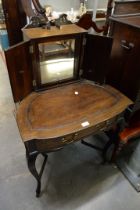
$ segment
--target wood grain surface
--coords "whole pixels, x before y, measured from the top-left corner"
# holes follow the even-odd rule
[[[84,29],[74,24],[71,24],[67,25],[63,25],[62,24],[61,29],[56,28],[58,27],[52,26],[50,30],[40,28],[36,28],[24,29],[22,30],[24,35],[27,39],[34,39],[51,37],[56,36],[60,36],[64,35],[63,36],[71,34],[72,35],[82,33],[86,33],[88,32]]]
[[[22,101],[17,111],[17,121],[22,138],[24,142],[34,139],[51,139],[63,137],[70,134],[74,134],[90,128],[94,129],[95,126],[99,131],[98,125],[111,119],[115,117],[119,114],[124,111],[126,107],[133,102],[113,88],[109,86],[100,86],[86,80],[82,80],[77,82],[59,87],[50,89],[46,91],[42,92],[35,92],[31,94],[26,98]]]

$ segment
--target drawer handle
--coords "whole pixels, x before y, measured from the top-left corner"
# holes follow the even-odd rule
[[[68,144],[73,142],[73,139],[69,140],[67,138],[63,137],[62,140],[62,142]]]
[[[62,139],[63,144],[64,143],[67,142],[67,138],[66,140],[64,136]]]
[[[78,135],[78,133],[75,133],[73,137],[73,138],[75,141]]]
[[[134,48],[134,44],[133,43],[129,43],[128,46],[126,40],[121,40],[121,47],[127,50],[132,50],[130,49]]]

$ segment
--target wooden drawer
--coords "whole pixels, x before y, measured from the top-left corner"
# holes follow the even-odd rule
[[[59,138],[54,139],[40,140],[36,140],[36,146],[37,150],[41,152],[48,151],[56,150],[61,148],[68,144],[81,140],[83,138],[87,137],[100,131],[107,130],[111,128],[117,121],[117,117],[115,117],[111,119],[101,123],[95,126],[86,128],[82,130],[81,130],[69,135],[63,136]]]

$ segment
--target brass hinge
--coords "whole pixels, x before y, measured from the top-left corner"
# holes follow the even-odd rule
[[[87,39],[85,38],[83,38],[83,46],[87,45],[86,44]]]
[[[32,82],[34,88],[35,87],[37,86],[36,81],[37,80],[33,80]]]
[[[83,69],[80,69],[79,72],[79,73],[80,78],[83,74]]]
[[[30,45],[29,47],[29,51],[32,55],[34,52],[34,50],[33,45]]]

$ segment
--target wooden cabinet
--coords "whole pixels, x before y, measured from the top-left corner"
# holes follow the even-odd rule
[[[70,25],[64,25],[61,30],[55,27],[51,27],[51,30],[39,28],[23,29],[24,39],[28,40],[12,47],[5,52],[12,89],[15,102],[20,101],[32,91],[35,90],[41,90],[49,87],[53,85],[57,85],[71,80],[75,80],[81,77],[92,80],[98,83],[103,84],[105,80],[106,71],[107,67],[107,62],[110,54],[112,43],[112,38],[96,36],[87,34],[87,31],[73,24]],[[61,65],[61,71],[59,66]],[[64,73],[67,71],[66,75]]]
[[[115,2],[113,15],[117,17],[118,16],[125,16],[123,15],[131,16],[132,14],[136,14],[140,13],[140,1],[138,0],[116,0]]]
[[[14,100],[16,102],[21,101],[17,110],[16,118],[20,133],[26,149],[26,155],[29,169],[37,181],[37,186],[36,195],[39,196],[41,187],[41,177],[47,157],[47,153],[58,150],[66,145],[79,140],[90,135],[100,131],[107,130],[117,125],[122,117],[123,111],[133,102],[115,89],[110,86],[103,84],[105,80],[107,60],[111,48],[112,42],[112,38],[91,35],[87,34],[87,31],[73,24],[69,25],[63,25],[61,29],[53,27],[49,30],[40,28],[23,29],[24,36],[27,41],[12,47],[5,52],[7,64]],[[35,162],[38,154],[42,154],[45,158],[40,174],[36,171]],[[103,149],[104,157],[110,143]]]
[[[133,100],[135,100],[139,89],[140,87],[140,16],[131,16],[127,17],[122,17],[124,18],[118,17],[117,18],[113,17],[111,19],[111,23],[110,36],[112,36],[114,40],[113,43],[111,54],[111,58],[108,76],[107,77],[107,82],[118,89],[126,95]]]

